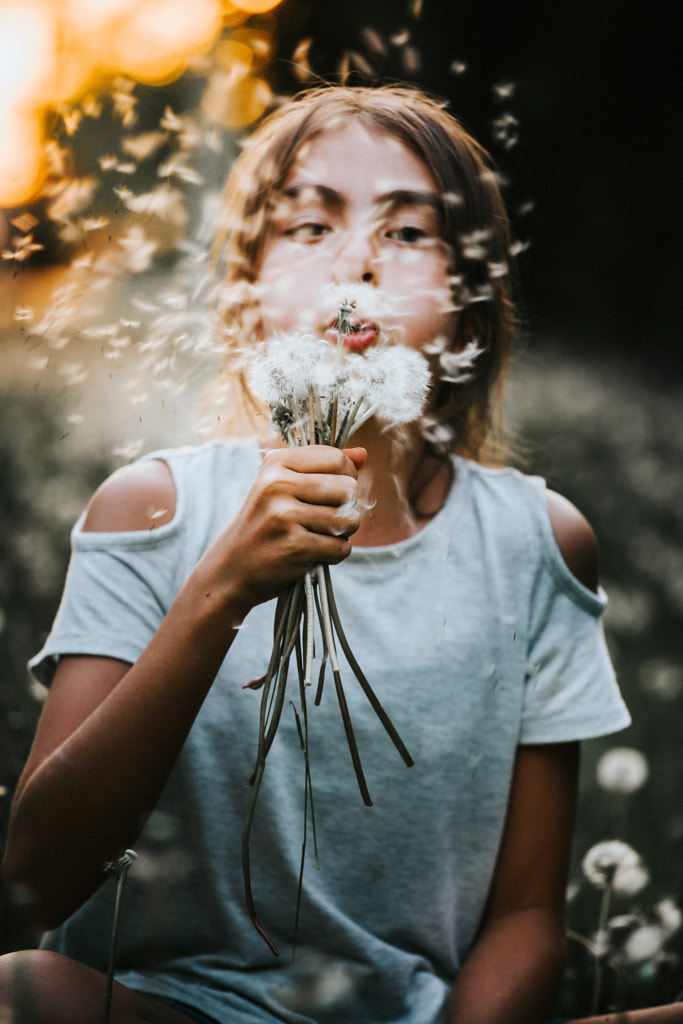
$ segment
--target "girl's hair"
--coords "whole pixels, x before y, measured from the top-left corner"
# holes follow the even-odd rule
[[[484,463],[504,462],[501,410],[504,384],[510,357],[513,323],[509,265],[510,257],[509,222],[488,154],[438,101],[409,86],[360,87],[324,86],[301,93],[270,115],[248,140],[229,177],[224,196],[223,214],[213,254],[213,279],[221,332],[230,351],[260,336],[255,284],[273,207],[304,143],[344,125],[351,117],[370,129],[395,137],[420,158],[431,173],[444,204],[444,240],[451,255],[452,293],[459,312],[450,351],[459,352],[472,342],[480,349],[469,381],[437,381],[424,435],[435,451],[452,451]],[[233,369],[246,398],[250,399],[243,372]]]

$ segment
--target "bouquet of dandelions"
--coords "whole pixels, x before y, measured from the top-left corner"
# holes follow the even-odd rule
[[[264,344],[262,353],[254,360],[249,373],[249,385],[256,396],[270,406],[273,424],[289,445],[326,444],[342,448],[355,432],[373,415],[391,427],[415,421],[423,411],[430,380],[428,365],[422,354],[401,346],[377,347],[363,356],[345,352],[344,337],[354,329],[350,320],[355,301],[342,301],[336,324],[339,339],[336,347],[309,334],[274,337]],[[296,943],[305,852],[309,805],[316,863],[318,859],[308,746],[307,688],[312,685],[315,652],[314,625],[319,623],[323,652],[318,672],[314,706],[321,703],[326,667],[329,662],[353,765],[364,804],[372,806],[360,759],[339,670],[337,641],[362,689],[407,767],[414,762],[354,657],[344,633],[335,601],[328,565],[318,565],[292,584],[278,600],[275,613],[273,650],[265,676],[245,685],[262,689],[256,759],[246,781],[251,790],[242,836],[242,855],[247,908],[254,927],[276,955],[277,949],[257,918],[251,886],[250,861],[250,832],[265,765],[283,711],[290,660],[294,656],[298,674],[300,714],[292,703],[305,764],[304,832],[294,937]]]

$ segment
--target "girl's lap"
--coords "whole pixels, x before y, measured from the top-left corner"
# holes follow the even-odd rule
[[[89,1024],[102,1018],[106,986],[105,975],[83,964],[51,951],[34,949],[0,956],[0,1020],[29,1020],[34,1024]],[[110,1024],[191,1024],[198,1021],[204,1024],[217,1024],[208,1017],[199,1015],[190,1008],[183,1008],[138,994],[115,981],[112,989]]]

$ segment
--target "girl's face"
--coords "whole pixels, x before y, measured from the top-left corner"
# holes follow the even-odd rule
[[[442,238],[442,201],[429,171],[420,159],[395,137],[352,123],[314,138],[303,147],[277,201],[263,253],[257,283],[264,335],[303,329],[336,341],[334,326],[341,300],[357,300],[351,319],[355,331],[345,337],[350,351],[361,352],[382,340],[421,350],[437,339],[451,341],[456,324],[449,284],[449,259]]]

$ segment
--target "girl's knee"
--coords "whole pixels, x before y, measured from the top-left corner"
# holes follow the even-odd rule
[[[49,1021],[57,1024],[80,1021],[84,1003],[88,1004],[96,993],[92,990],[101,988],[97,981],[101,976],[80,964],[52,951],[33,949],[0,955],[0,1021],[9,1020],[17,1024],[38,1024],[42,1021]],[[95,976],[84,978],[84,971]]]

